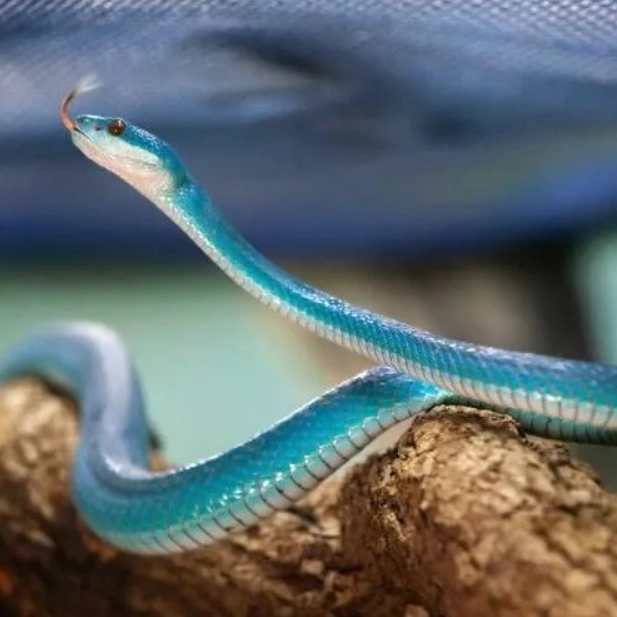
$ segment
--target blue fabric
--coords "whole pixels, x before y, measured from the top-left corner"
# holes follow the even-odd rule
[[[163,218],[117,180],[88,163],[73,150],[57,118],[60,97],[84,75],[95,71],[106,86],[77,100],[72,110],[123,116],[169,140],[226,213],[260,248],[298,253],[312,250],[399,252],[418,255],[560,232],[615,217],[617,206],[617,3],[604,0],[313,0],[0,0],[0,253],[98,252],[119,254],[194,254],[187,241]]]

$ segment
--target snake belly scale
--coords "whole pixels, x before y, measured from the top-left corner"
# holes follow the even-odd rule
[[[71,495],[82,518],[99,537],[122,550],[145,554],[177,552],[216,542],[290,505],[318,485],[390,427],[440,403],[475,402],[512,415],[527,432],[541,436],[588,443],[615,443],[617,439],[617,367],[489,348],[443,338],[349,304],[297,280],[266,259],[237,233],[198,186],[171,147],[159,138],[119,118],[82,115],[72,120],[66,111],[75,91],[64,99],[60,115],[76,147],[88,158],[121,178],[151,201],[236,283],[265,304],[317,334],[382,364],[338,385],[248,441],[214,457],[168,471],[151,473],[147,468],[148,441],[146,417],[138,378],[124,345],[113,332],[98,324],[75,322],[51,326],[25,337],[6,357],[0,370],[2,380],[30,374],[70,388],[81,408],[80,435],[71,473]]]

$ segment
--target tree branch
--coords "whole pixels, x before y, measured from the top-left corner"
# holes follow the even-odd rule
[[[617,499],[603,489],[587,468],[570,460],[565,447],[522,436],[513,422],[494,413],[463,408],[438,408],[416,419],[397,449],[364,462],[341,483],[333,480],[298,506],[218,546],[181,555],[150,558],[126,555],[103,545],[81,525],[68,497],[67,478],[78,425],[73,405],[34,381],[22,380],[0,389],[0,614],[9,616],[116,617],[183,615],[252,616],[480,616],[539,615],[580,616],[617,615]],[[153,454],[153,466],[165,466],[158,453]]]

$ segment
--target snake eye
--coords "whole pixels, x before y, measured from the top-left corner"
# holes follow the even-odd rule
[[[107,129],[108,133],[114,136],[118,136],[122,134],[125,130],[126,126],[125,122],[120,119],[116,119],[109,122]]]

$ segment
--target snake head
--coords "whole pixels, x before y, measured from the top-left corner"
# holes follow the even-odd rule
[[[121,118],[92,115],[79,115],[73,120],[68,116],[67,106],[74,96],[73,92],[68,94],[61,106],[60,113],[63,124],[69,130],[73,143],[83,154],[97,164],[118,176],[150,199],[159,198],[182,181],[184,167],[178,157],[167,143],[144,130],[127,122]]]

